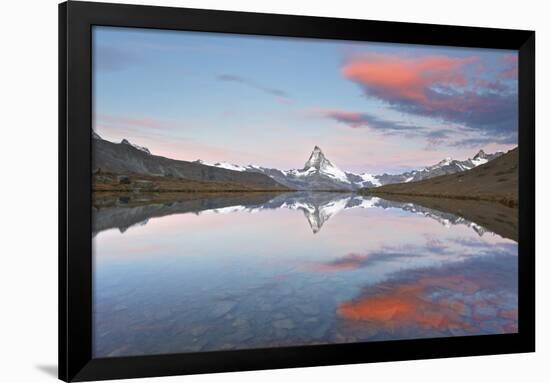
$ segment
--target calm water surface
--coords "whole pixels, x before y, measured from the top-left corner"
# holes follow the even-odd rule
[[[219,196],[206,198],[188,197],[167,202],[137,201],[122,198],[94,209],[93,350],[95,357],[256,348],[296,345],[355,342],[400,339],[517,332],[517,243],[464,218],[411,203],[393,202],[378,198],[338,193],[288,193],[277,195],[252,195]]]

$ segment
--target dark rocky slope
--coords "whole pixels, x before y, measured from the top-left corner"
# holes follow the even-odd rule
[[[241,172],[204,165],[198,163],[171,159],[150,154],[128,143],[122,142],[117,144],[96,137],[93,141],[93,161],[92,170],[94,174],[131,175],[135,179],[137,174],[153,178],[145,180],[155,182],[154,177],[172,179],[172,185],[180,180],[182,184],[181,189],[186,189],[185,182],[194,181],[199,183],[193,186],[200,188],[202,183],[214,182],[224,190],[223,184],[229,184],[228,189],[245,190],[289,190],[285,186],[281,185],[268,176],[261,173]],[[96,185],[100,185],[102,179],[96,178]],[[177,190],[176,187],[170,190]]]

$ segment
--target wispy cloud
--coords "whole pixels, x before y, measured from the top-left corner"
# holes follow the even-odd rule
[[[441,145],[450,144],[454,144],[457,136],[463,136],[472,132],[466,131],[460,127],[455,127],[452,129],[444,125],[430,127],[411,124],[403,121],[395,121],[384,119],[369,113],[348,111],[332,109],[316,110],[316,115],[328,118],[354,129],[363,128],[367,128],[379,132],[384,135],[398,135],[408,137],[420,138],[426,140],[426,149],[430,150]]]
[[[451,137],[457,135],[457,130],[454,130],[446,128],[442,128],[430,131],[425,134],[425,137],[427,141],[426,149],[431,149],[441,145],[449,143]]]
[[[278,97],[279,100],[284,103],[288,103],[290,101],[290,97],[286,91],[276,88],[266,86],[259,83],[253,80],[244,77],[233,75],[227,74],[223,74],[216,77],[221,81],[238,83],[254,88],[263,92],[270,95]]]
[[[109,45],[99,44],[94,45],[93,58],[94,69],[97,70],[107,72],[117,72],[134,66],[142,61],[142,57],[133,51],[122,48]]]
[[[406,132],[414,132],[423,131],[426,129],[420,126],[407,124],[403,122],[387,120],[369,113],[348,111],[333,109],[325,109],[316,111],[317,115],[328,118],[346,125],[352,128],[362,128],[364,127],[381,131],[385,133]]]
[[[386,251],[375,252],[366,254],[361,254],[351,253],[344,256],[333,261],[313,265],[309,268],[313,271],[322,272],[337,272],[342,271],[355,270],[372,266],[373,264],[399,260],[409,258],[414,256],[409,252],[403,252],[386,250]]]
[[[517,141],[513,135],[511,135],[500,137],[496,137],[485,135],[484,136],[472,137],[454,140],[452,144],[458,147],[473,148],[478,148],[488,144],[497,144],[501,145],[512,146],[517,145]]]
[[[308,270],[319,272],[334,272],[354,270],[371,267],[375,264],[403,260],[416,257],[419,254],[431,254],[437,256],[441,256],[452,255],[453,253],[449,251],[449,247],[441,241],[436,240],[429,238],[426,242],[425,246],[405,245],[399,246],[385,246],[375,251],[362,254],[355,253],[351,253],[328,262],[317,263],[309,264]]]

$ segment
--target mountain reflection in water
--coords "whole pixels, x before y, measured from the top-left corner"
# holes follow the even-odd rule
[[[318,233],[326,222],[339,213],[347,209],[362,208],[400,209],[434,219],[447,227],[454,225],[465,225],[471,228],[481,236],[488,230],[492,230],[505,237],[516,239],[503,232],[489,222],[489,229],[479,224],[452,213],[423,206],[412,202],[392,201],[372,196],[365,196],[349,193],[319,192],[291,192],[278,194],[268,193],[230,193],[225,195],[212,197],[199,194],[187,193],[196,196],[194,198],[182,200],[175,198],[170,201],[156,202],[154,197],[137,199],[130,204],[130,199],[125,197],[104,199],[95,205],[100,207],[94,210],[93,233],[112,228],[117,228],[122,232],[135,225],[146,225],[149,218],[160,217],[172,214],[192,213],[199,214],[225,214],[239,212],[255,213],[267,210],[284,208],[303,212],[313,233]],[[491,215],[497,215],[501,217],[511,217],[509,225],[512,232],[517,232],[517,210],[500,204],[475,201],[472,209],[479,209],[480,204],[490,206]],[[461,201],[452,201],[457,204],[465,203]]]
[[[396,201],[347,193],[295,192],[291,193],[238,193],[162,195],[95,195],[93,215],[94,274],[93,279],[93,357],[120,356],[270,347],[517,332],[517,210],[501,205],[475,201],[409,200]]]

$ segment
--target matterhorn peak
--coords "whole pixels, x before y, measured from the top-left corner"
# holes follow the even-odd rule
[[[319,146],[315,145],[315,146],[308,160],[305,164],[303,170],[301,171],[308,175],[316,174],[320,174],[326,177],[332,178],[338,180],[339,182],[350,183],[345,173],[337,167],[337,166],[327,159]]]
[[[304,169],[314,168],[318,170],[328,165],[332,166],[332,164],[326,158],[324,154],[319,146],[315,145],[315,146],[308,160],[304,165]]]

